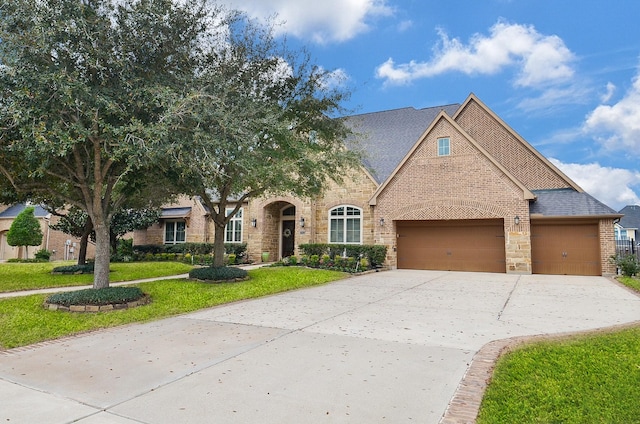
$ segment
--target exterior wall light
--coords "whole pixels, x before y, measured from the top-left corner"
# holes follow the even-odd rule
[[[255,218],[254,217],[251,221],[251,226],[255,228],[257,225],[257,219]]]
[[[384,226],[385,222],[383,217],[381,217],[379,221],[380,226]]]
[[[304,228],[305,224],[305,220],[304,217],[301,217],[299,222],[300,226],[300,227]]]
[[[514,218],[514,223],[515,225],[519,225],[520,221],[520,217],[516,215]]]

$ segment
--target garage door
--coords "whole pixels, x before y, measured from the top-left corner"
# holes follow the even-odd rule
[[[532,259],[532,272],[538,274],[585,275],[601,275],[600,247],[598,225],[597,223],[537,223],[533,221],[531,227]]]
[[[397,239],[398,268],[412,269],[470,271],[493,272],[506,272],[503,220],[453,220],[451,221],[396,221]]]

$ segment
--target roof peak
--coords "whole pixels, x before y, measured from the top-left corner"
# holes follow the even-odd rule
[[[346,116],[346,118],[350,118],[376,114],[392,112],[405,111],[411,110],[412,111],[418,112],[432,110],[442,110],[447,109],[453,107],[458,107],[462,105],[459,103],[450,103],[441,105],[431,106],[420,108],[416,108],[413,106],[409,106],[390,109],[381,110],[377,111],[365,112]]]

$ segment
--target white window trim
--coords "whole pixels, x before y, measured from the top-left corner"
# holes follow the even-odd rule
[[[439,137],[437,140],[437,156],[440,157],[450,156],[451,154],[451,141],[450,137]],[[447,154],[441,154],[440,149],[440,141],[443,140],[448,140],[447,147]]]
[[[244,239],[244,227],[245,227],[243,219],[244,215],[243,208],[240,208],[236,214],[236,215],[232,217],[225,227],[225,232],[224,243],[242,243]],[[227,239],[228,231],[228,226],[231,225],[234,227],[232,233],[235,236],[235,225],[239,222],[240,224],[240,240],[235,240],[231,241]],[[227,217],[235,208],[235,207],[231,208],[226,208],[225,213]]]
[[[328,244],[344,244],[363,245],[363,224],[364,218],[363,209],[354,205],[346,204],[334,206],[327,211],[328,217],[327,236]],[[336,209],[341,207],[345,208],[345,213],[347,207],[353,208],[359,211],[359,216],[358,216],[360,225],[359,226],[360,241],[356,242],[347,242],[346,232],[347,230],[346,221],[343,228],[345,241],[341,242],[331,242],[331,223],[332,219],[342,219],[344,222],[350,216],[346,215],[340,217],[331,215],[331,212]],[[357,216],[351,216],[352,219]]]
[[[163,227],[162,226],[163,234],[163,244],[173,245],[176,244],[181,244],[186,243],[187,237],[187,228],[186,221],[182,219],[172,219],[168,220],[164,220]],[[184,223],[185,227],[185,236],[183,241],[177,241],[176,238],[177,231],[176,230],[177,226],[175,224],[179,222]],[[166,227],[168,223],[174,223],[174,228],[173,232],[174,236],[174,240],[169,242],[166,239],[167,230]]]

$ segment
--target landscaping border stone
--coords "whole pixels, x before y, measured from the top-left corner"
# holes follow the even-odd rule
[[[116,303],[104,305],[73,305],[67,306],[51,303],[50,303],[45,300],[43,307],[48,310],[55,311],[80,312],[105,312],[115,310],[124,310],[148,304],[152,301],[150,295],[145,295],[136,301],[124,303]]]

